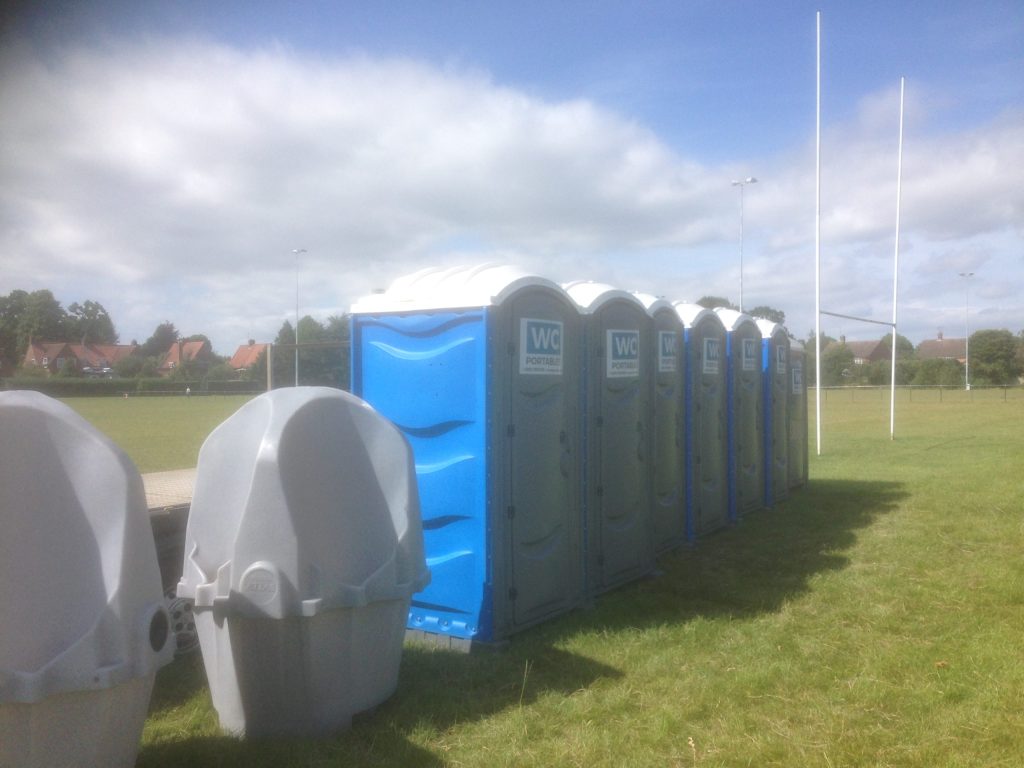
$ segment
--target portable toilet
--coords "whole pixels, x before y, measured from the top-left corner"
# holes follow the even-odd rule
[[[323,386],[278,389],[250,400],[211,433],[200,450],[193,498],[186,530],[183,574],[176,593],[194,601],[194,618],[213,703],[225,731],[250,737],[323,736],[350,726],[353,715],[382,704],[396,689],[411,595],[427,582],[412,454],[406,441],[393,425],[351,394]]]
[[[35,391],[0,392],[0,593],[0,767],[134,766],[157,669],[173,659],[174,647],[141,477],[132,462],[107,438],[69,407]]]
[[[601,283],[578,281],[564,286],[583,316],[585,385],[584,406],[585,463],[584,470],[587,588],[590,595],[619,586],[654,569],[654,560],[649,460],[651,447],[650,402],[652,385],[649,366],[651,321],[642,303],[632,294]]]
[[[728,448],[727,437],[726,332],[723,323],[714,311],[692,304],[677,302],[673,305],[683,323],[687,373],[685,399],[686,446],[688,535],[691,539],[728,525]]]
[[[754,318],[732,309],[716,308],[716,312],[726,329],[728,475],[730,520],[736,522],[740,516],[763,507],[764,493],[763,464],[763,398],[761,378],[761,333]]]
[[[784,326],[760,318],[757,323],[762,335],[762,384],[764,404],[764,490],[765,506],[771,506],[787,497],[789,483],[787,462],[789,437],[788,403],[791,386],[788,374],[789,338]]]
[[[652,334],[647,346],[657,352],[650,356],[652,370],[653,390],[651,420],[652,446],[651,455],[653,535],[655,553],[662,553],[680,545],[686,541],[685,446],[684,401],[685,363],[682,322],[669,301],[646,294],[636,293],[652,319]]]
[[[808,412],[807,389],[805,366],[806,358],[804,345],[797,341],[790,341],[789,370],[790,386],[788,408],[789,427],[788,472],[788,484],[791,489],[806,484],[808,477]]]
[[[413,447],[422,508],[425,546],[432,582],[412,600],[408,628],[446,638],[451,645],[466,647],[469,641],[494,641],[573,608],[582,600],[584,586],[579,437],[580,368],[579,317],[574,304],[557,284],[506,265],[426,270],[398,279],[386,292],[361,299],[352,309],[352,390],[397,424]]]

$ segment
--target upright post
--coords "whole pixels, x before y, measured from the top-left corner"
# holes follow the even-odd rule
[[[267,345],[265,353],[266,369],[266,386],[269,393],[273,388],[273,344],[271,343]]]
[[[899,139],[898,146],[897,190],[896,201],[896,227],[894,261],[893,294],[892,334],[891,345],[891,385],[890,408],[890,439],[894,441],[895,411],[896,364],[897,329],[898,266],[900,234],[901,186],[902,172],[904,111],[904,92],[905,78],[901,77],[900,84]]]
[[[816,181],[815,210],[815,351],[816,449],[817,455],[821,456],[821,372],[820,277],[820,210],[821,188],[821,23],[821,12],[817,11],[816,16]]]

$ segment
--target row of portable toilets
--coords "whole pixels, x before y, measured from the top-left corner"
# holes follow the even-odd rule
[[[407,628],[464,644],[499,640],[653,570],[655,556],[777,501],[806,479],[806,397],[800,352],[781,328],[740,315],[640,296],[593,283],[557,284],[505,267],[419,272],[355,306],[352,321],[353,394],[314,386],[277,390],[251,400],[210,434],[200,451],[177,596],[191,602],[211,697],[223,729],[245,736],[323,735],[349,726],[352,716],[382,703],[395,689]],[[173,658],[174,643],[140,474],[121,450],[67,406],[35,392],[0,392],[0,564],[0,766],[133,766],[157,669]]]
[[[452,645],[495,641],[576,607],[593,596],[653,571],[657,555],[735,522],[744,514],[780,501],[807,478],[806,386],[803,374],[803,349],[781,326],[727,309],[710,310],[589,282],[559,284],[508,266],[418,271],[352,307],[352,391],[396,424],[412,445],[422,506],[425,549],[432,583],[412,598],[408,629],[450,639]]]

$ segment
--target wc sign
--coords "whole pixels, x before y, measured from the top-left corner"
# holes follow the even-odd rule
[[[719,374],[720,346],[720,340],[716,338],[705,338],[703,345],[704,352],[702,366],[702,372],[705,374]]]
[[[610,330],[606,331],[607,352],[606,357],[606,374],[608,378],[616,378],[635,377],[639,375],[640,368],[639,359],[639,331],[629,330]]]
[[[792,395],[802,395],[803,391],[803,369],[802,362],[796,360],[791,367],[792,377]]]
[[[788,349],[782,345],[778,345],[776,348],[776,372],[778,376],[785,376],[786,372],[788,353]]]
[[[677,370],[676,357],[676,334],[671,331],[658,331],[659,344],[658,363],[658,371],[672,373]]]
[[[520,327],[520,359],[519,374],[550,374],[561,375],[563,366],[563,322],[556,321],[526,318],[521,318]]]
[[[753,371],[757,370],[757,344],[755,339],[742,339],[742,371]]]

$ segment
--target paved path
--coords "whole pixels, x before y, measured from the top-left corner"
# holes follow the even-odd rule
[[[194,488],[196,472],[195,468],[151,473],[142,475],[146,495],[147,505],[151,514],[163,512],[176,508],[190,505]]]

